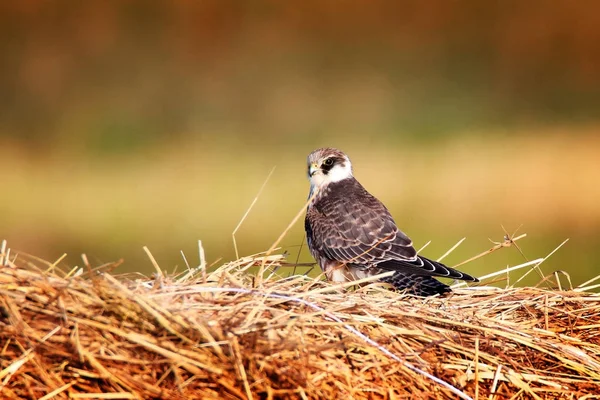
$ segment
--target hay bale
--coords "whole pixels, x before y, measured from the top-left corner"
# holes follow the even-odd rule
[[[284,259],[280,256],[243,258],[209,273],[187,274],[183,277],[157,275],[154,280],[114,277],[108,273],[109,266],[76,276],[35,258],[19,255],[15,262],[7,261],[0,269],[0,386],[3,399],[93,398],[128,399],[210,399],[349,398],[362,399],[425,398],[573,398],[600,393],[600,299],[596,294],[535,288],[457,290],[448,298],[413,299],[371,284],[351,292],[305,276],[266,279],[256,286],[246,269],[268,262],[268,266],[279,266]]]

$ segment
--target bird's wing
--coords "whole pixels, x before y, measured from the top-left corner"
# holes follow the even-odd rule
[[[347,186],[335,188],[309,208],[307,215],[307,232],[310,228],[311,246],[328,259],[367,268],[375,267],[419,275],[444,276],[457,279],[474,280],[472,277],[438,263],[419,256],[413,246],[412,242],[403,232],[399,230],[387,208],[377,199],[370,195],[355,179],[338,182]]]
[[[371,195],[354,179],[350,179],[332,184],[338,186],[330,190],[328,194],[322,197],[308,210],[307,219],[314,244],[328,259],[367,266],[377,262],[395,259],[407,261],[417,261],[417,255],[410,239],[398,229],[390,213],[381,202]]]

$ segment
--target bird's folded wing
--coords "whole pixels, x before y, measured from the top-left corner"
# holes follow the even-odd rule
[[[367,268],[375,267],[412,274],[445,277],[473,281],[477,279],[442,264],[417,255],[411,241],[396,225],[388,210],[376,198],[368,195],[360,199],[350,199],[343,197],[330,197],[321,204],[319,208],[308,209],[307,219],[310,226],[312,246],[328,259]]]
[[[411,241],[405,234],[398,230],[394,221],[386,208],[374,198],[375,202],[360,202],[350,201],[343,198],[329,199],[325,204],[321,204],[321,210],[309,209],[307,216],[312,234],[313,245],[329,259],[369,267],[381,261],[394,259],[408,261],[417,261],[417,255]]]

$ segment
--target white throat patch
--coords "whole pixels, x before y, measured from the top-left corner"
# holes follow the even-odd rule
[[[338,182],[348,178],[352,177],[352,168],[350,160],[346,159],[343,165],[337,164],[325,175],[322,170],[318,170],[314,175],[310,177],[310,183],[312,187],[316,187],[320,188],[334,182]]]
[[[350,161],[346,160],[343,166],[338,164],[333,167],[326,176],[330,182],[336,182],[352,177],[352,169]]]

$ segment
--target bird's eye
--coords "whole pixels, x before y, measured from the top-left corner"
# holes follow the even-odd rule
[[[334,163],[334,159],[333,158],[329,158],[325,160],[324,159],[323,165],[327,167],[331,167]]]

